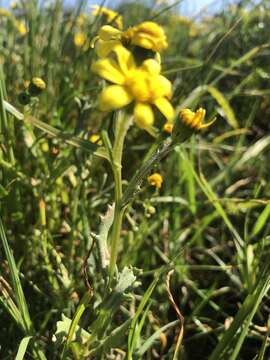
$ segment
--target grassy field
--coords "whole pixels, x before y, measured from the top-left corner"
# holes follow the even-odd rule
[[[61,0],[46,2],[40,7],[37,0],[12,2],[10,9],[0,9],[0,321],[0,359],[101,359],[261,360],[270,358],[270,297],[270,221],[269,147],[270,143],[270,5],[268,0],[256,2],[246,0],[238,1],[218,14],[183,17],[164,2],[152,1],[148,6],[138,2],[120,4],[113,12],[98,8],[89,9],[79,0],[74,9],[65,9]]]

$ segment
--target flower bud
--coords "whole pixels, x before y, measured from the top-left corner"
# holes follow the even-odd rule
[[[163,181],[163,177],[158,173],[155,173],[151,175],[147,178],[148,183],[152,186],[154,186],[158,189],[160,189],[162,185]]]
[[[28,89],[30,96],[36,96],[40,94],[46,87],[46,83],[40,78],[36,77],[33,77],[31,81]]]
[[[215,118],[209,122],[203,125],[204,117],[205,119],[206,109],[200,108],[195,112],[189,109],[182,109],[179,114],[180,122],[177,118],[173,128],[172,135],[174,141],[180,143],[186,141],[194,133],[199,130],[210,126],[215,120]]]

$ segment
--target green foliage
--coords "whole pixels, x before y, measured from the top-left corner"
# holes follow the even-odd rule
[[[179,328],[178,316],[170,303],[165,274],[175,268],[171,289],[176,304],[185,320],[179,359],[240,359],[268,359],[270,355],[269,342],[269,278],[270,244],[269,239],[270,191],[269,180],[270,44],[269,40],[270,8],[268,1],[239,1],[216,14],[187,18],[178,15],[177,8],[160,4],[122,3],[117,10],[122,14],[125,28],[146,20],[153,20],[163,26],[168,36],[169,47],[162,55],[162,71],[174,84],[172,102],[176,109],[188,107],[194,110],[201,106],[207,109],[207,120],[216,117],[216,123],[181,145],[171,146],[163,133],[156,139],[132,125],[125,112],[105,114],[98,110],[97,99],[103,84],[89,69],[97,54],[90,45],[104,21],[104,16],[90,14],[83,1],[77,1],[75,9],[65,9],[60,0],[46,3],[42,8],[37,0],[21,1],[8,13],[0,11],[0,220],[1,259],[0,272],[1,359],[173,359]],[[27,84],[34,77],[43,78],[47,86],[40,94],[22,99],[22,94],[28,94]],[[161,190],[149,186],[145,180],[150,169],[163,175],[164,181]],[[74,44],[74,34],[83,32],[87,41],[80,47]],[[157,114],[155,126],[161,131],[164,123],[162,116]],[[92,134],[99,134],[103,144],[89,142]]]

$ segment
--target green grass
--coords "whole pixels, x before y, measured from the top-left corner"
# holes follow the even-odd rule
[[[36,0],[23,1],[7,16],[0,12],[0,268],[0,359],[141,359],[260,360],[269,358],[269,328],[270,244],[269,240],[270,192],[269,174],[270,44],[269,40],[270,8],[267,0],[253,6],[251,1],[239,1],[239,6],[226,7],[218,14],[187,20],[176,16],[175,8],[149,7],[139,4],[121,4],[117,10],[122,14],[125,28],[151,18],[163,26],[168,36],[169,47],[162,55],[162,71],[174,84],[172,103],[176,109],[206,107],[208,121],[216,117],[216,122],[184,143],[177,145],[159,161],[152,161],[152,156],[164,139],[156,139],[129,123],[126,111],[107,114],[98,111],[97,98],[103,84],[89,69],[96,57],[95,52],[89,45],[82,49],[75,46],[73,40],[76,31],[82,30],[90,43],[105,20],[99,16],[91,16],[83,1],[78,1],[75,9],[67,11],[59,0],[41,9]],[[35,76],[43,77],[48,88],[26,106],[20,104],[18,97],[25,89],[25,82]],[[159,191],[148,185],[146,178],[149,169],[162,174],[165,182]],[[104,146],[91,143],[89,137],[97,133],[101,135]],[[16,25],[19,20],[26,24],[27,34],[20,34]],[[157,113],[155,125],[161,130],[164,119]],[[87,15],[84,25],[79,25],[78,17],[82,13]],[[182,330],[184,335],[178,350],[176,343]],[[182,329],[179,312],[185,318]],[[169,281],[167,277],[170,270],[175,270]],[[140,191],[133,191],[139,183]]]

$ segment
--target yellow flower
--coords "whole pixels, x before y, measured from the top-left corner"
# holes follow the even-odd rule
[[[20,35],[24,35],[28,32],[27,31],[26,27],[24,23],[20,21],[16,21],[15,24],[15,25],[17,29],[20,34]]]
[[[189,109],[182,109],[180,112],[180,117],[184,124],[193,129],[199,130],[200,129],[208,127],[211,123],[205,124],[203,124],[204,118],[205,118],[206,110],[202,108],[200,108],[195,112],[194,112]]]
[[[163,177],[158,173],[155,173],[151,175],[147,178],[148,183],[152,186],[154,186],[158,189],[160,189],[162,185],[163,181]]]
[[[76,21],[76,25],[79,27],[82,27],[84,24],[85,26],[85,24],[87,20],[87,16],[85,14],[81,14],[77,17]]]
[[[18,5],[16,1],[12,1],[10,4],[10,6],[12,9],[16,9]]]
[[[93,12],[92,12],[94,16],[103,15],[104,15],[108,23],[113,23],[119,28],[117,29],[122,29],[123,27],[123,25],[122,16],[118,13],[110,9],[103,7],[101,7],[97,5],[93,5],[92,8],[94,9]]]
[[[106,58],[96,61],[92,66],[92,71],[113,84],[103,89],[99,97],[99,106],[101,111],[112,111],[123,107],[135,101],[134,112],[135,123],[142,129],[150,130],[154,121],[154,114],[151,105],[155,105],[168,121],[172,121],[174,114],[174,110],[171,104],[167,99],[171,97],[172,89],[170,81],[160,74],[161,68],[159,63],[153,59],[148,59],[144,61],[140,67],[136,66],[135,61],[131,53],[127,49],[119,45],[113,50],[117,58]]]
[[[85,33],[80,31],[74,34],[74,43],[76,47],[80,47],[79,48],[84,46],[86,42],[87,39]]]
[[[3,8],[0,8],[0,16],[7,17],[11,16],[11,13],[7,10]]]
[[[169,134],[171,134],[173,129],[173,124],[168,122],[166,123],[165,123],[163,127],[163,131]]]
[[[116,46],[121,45],[121,36],[122,32],[119,30],[109,25],[105,25],[100,28],[100,29],[98,33],[98,36],[93,39],[90,46],[95,47],[98,57],[106,57]]]
[[[46,84],[43,79],[42,79],[38,77],[33,77],[31,81],[28,88],[29,93],[31,96],[35,96],[40,94],[46,88]]]
[[[147,21],[142,23],[135,26],[129,28],[127,31],[123,32],[122,36],[128,43],[147,49],[152,50],[156,52],[159,52],[167,48],[168,46],[166,35],[162,27],[157,24],[156,22]]]
[[[196,131],[210,126],[215,120],[215,118],[209,122],[205,124],[203,124],[204,118],[205,118],[206,110],[202,108],[200,108],[195,112],[191,111],[193,110],[187,109],[182,109],[179,114],[181,121],[176,121],[173,128],[172,136],[174,140],[180,143],[186,140]]]
[[[90,141],[91,142],[95,144],[101,145],[102,143],[102,141],[100,135],[96,134],[92,134],[89,139]]]

